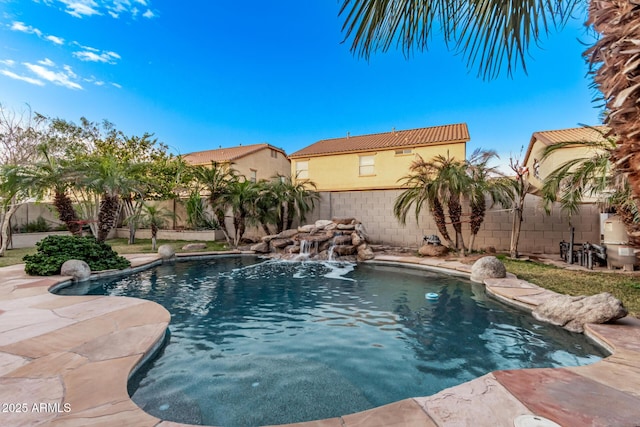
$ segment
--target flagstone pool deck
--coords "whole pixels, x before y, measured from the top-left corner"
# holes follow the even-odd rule
[[[133,298],[96,296],[59,296],[48,292],[51,287],[71,278],[60,276],[46,278],[26,276],[23,265],[0,268],[0,426],[140,426],[175,427],[187,425],[158,419],[144,412],[131,401],[127,392],[127,382],[130,375],[161,342],[170,321],[170,314],[157,303]],[[612,324],[587,325],[585,333],[611,351],[612,355],[596,363],[581,367],[495,371],[474,380],[427,397],[416,397],[366,411],[335,418],[287,425],[291,427],[354,427],[513,426],[515,417],[528,414],[547,418],[563,426],[640,426],[640,320],[628,317]],[[490,279],[485,282],[487,293],[503,301],[529,310],[554,293],[511,276],[505,279]],[[453,261],[403,256],[377,255],[374,262],[418,266],[469,277],[471,266]],[[161,262],[156,255],[128,255],[134,271]]]

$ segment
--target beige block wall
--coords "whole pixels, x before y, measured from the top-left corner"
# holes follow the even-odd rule
[[[28,223],[32,223],[38,220],[38,216],[44,218],[48,225],[52,228],[54,228],[61,224],[57,216],[57,212],[52,204],[48,203],[26,203],[21,205],[11,219],[11,226],[22,226]]]
[[[393,203],[402,190],[376,190],[372,191],[323,192],[321,201],[306,222],[312,222],[318,219],[329,219],[335,217],[355,217],[363,223],[372,243],[415,248],[422,244],[423,235],[438,234],[430,213],[424,208],[417,224],[412,210],[409,215],[405,226],[401,225],[393,214]],[[526,200],[518,248],[520,252],[535,253],[558,253],[560,240],[570,240],[570,223],[557,206],[553,207],[551,215],[547,216],[542,208],[538,197],[529,194]],[[501,251],[509,251],[512,219],[511,213],[498,207],[489,210],[482,227],[476,239],[476,248],[492,246]],[[584,205],[579,215],[574,216],[572,222],[575,229],[575,242],[582,243],[587,242],[600,243],[599,209],[593,205]],[[468,224],[463,225],[464,242],[468,244],[469,234]],[[454,237],[453,228],[449,227],[452,238]]]

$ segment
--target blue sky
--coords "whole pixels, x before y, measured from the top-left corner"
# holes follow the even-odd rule
[[[340,0],[231,1],[89,0],[0,0],[0,103],[13,110],[22,110],[27,103],[36,112],[77,122],[83,116],[94,121],[109,120],[130,136],[150,132],[177,153],[267,142],[291,153],[322,139],[353,135],[467,122],[471,136],[468,152],[478,147],[497,150],[505,161],[528,145],[532,132],[599,123],[599,114],[582,54],[590,38],[583,25],[584,15],[577,16],[564,30],[550,34],[539,47],[531,47],[527,76],[520,69],[514,75],[487,82],[476,77],[477,70],[468,70],[464,58],[447,51],[436,34],[428,52],[416,54],[407,61],[400,52],[378,53],[368,61],[352,56],[341,32]]]

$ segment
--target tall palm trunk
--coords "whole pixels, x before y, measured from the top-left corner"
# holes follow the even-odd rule
[[[463,257],[465,254],[465,247],[462,232],[462,209],[459,196],[453,193],[449,198],[448,205],[449,216],[456,234],[455,248],[461,253]]]
[[[585,52],[591,63],[594,76],[594,83],[602,93],[608,112],[604,121],[612,129],[612,133],[617,137],[617,147],[611,155],[617,169],[627,174],[633,192],[636,198],[640,198],[640,133],[637,128],[640,121],[640,110],[637,105],[640,94],[640,75],[638,61],[638,40],[640,40],[640,6],[637,1],[621,0],[591,0],[589,10],[589,22],[601,36],[592,48]]]
[[[119,197],[116,195],[103,194],[102,198],[100,202],[100,207],[98,215],[98,231],[97,240],[100,242],[105,242],[110,232],[115,225],[119,209]]]
[[[54,196],[54,205],[58,213],[59,219],[64,222],[68,229],[72,234],[77,236],[82,233],[82,228],[70,197],[63,191],[56,190]]]
[[[486,210],[486,206],[483,199],[481,203],[472,199],[470,206],[471,211],[470,224],[470,230],[471,232],[469,246],[469,251],[473,251],[475,248],[475,239],[477,235],[484,220]]]
[[[431,210],[437,228],[440,233],[447,243],[450,248],[455,248],[455,244],[451,238],[448,232],[446,225],[446,219],[443,207],[439,199],[435,198],[432,203]]]

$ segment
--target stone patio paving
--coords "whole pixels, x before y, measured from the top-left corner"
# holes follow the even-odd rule
[[[145,413],[130,400],[126,389],[129,376],[162,341],[171,316],[164,308],[152,302],[124,297],[80,296],[60,296],[49,293],[49,288],[70,278],[58,276],[46,278],[25,276],[23,265],[0,268],[0,426],[144,426],[173,427],[185,425],[158,419]],[[367,411],[335,418],[288,425],[298,427],[513,426],[516,416],[530,414],[545,417],[563,426],[640,426],[640,320],[628,317],[612,324],[586,326],[585,333],[613,352],[611,356],[588,366],[566,368],[495,371],[474,380],[427,397],[416,397]],[[500,300],[529,311],[553,293],[511,276],[505,279],[490,279],[485,282],[487,292]],[[408,264],[469,277],[471,266],[453,261],[401,256],[378,255],[374,262]],[[146,255],[129,255],[134,269],[158,262],[158,257]]]

